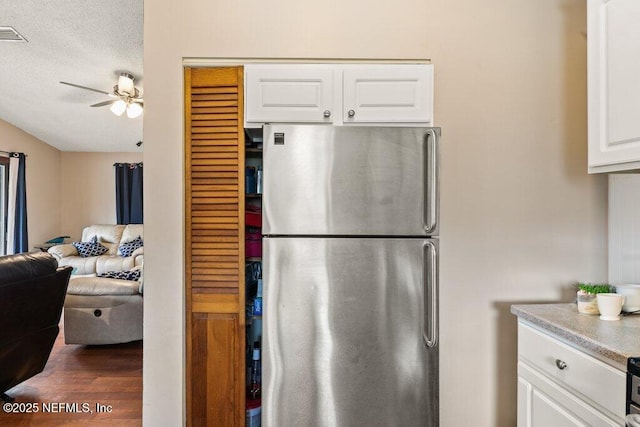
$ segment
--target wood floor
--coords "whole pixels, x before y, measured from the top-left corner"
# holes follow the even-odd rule
[[[98,346],[64,345],[62,327],[44,371],[10,390],[6,393],[15,398],[14,407],[20,410],[28,409],[33,404],[38,403],[38,413],[8,413],[0,409],[0,425],[15,426],[95,426],[103,425],[124,426],[142,426],[142,341],[118,345]],[[98,412],[98,405],[102,405],[103,412]]]

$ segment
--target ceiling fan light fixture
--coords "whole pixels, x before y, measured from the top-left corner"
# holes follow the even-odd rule
[[[90,107],[100,107],[110,105],[110,109],[116,116],[122,116],[126,110],[128,118],[138,118],[143,112],[143,104],[142,91],[134,86],[134,76],[126,72],[124,72],[119,75],[117,84],[113,86],[113,92],[108,92],[67,82],[60,81],[61,84],[72,86],[82,89],[100,93],[108,96],[112,98],[111,100],[95,103]]]
[[[127,106],[126,102],[122,100],[119,100],[112,104],[111,108],[110,109],[115,115],[120,116],[127,110]]]
[[[121,94],[134,95],[134,86],[133,75],[126,73],[121,73],[118,79],[118,85],[117,83],[118,91]]]
[[[132,119],[137,117],[141,115],[143,111],[143,107],[138,103],[132,102],[127,107],[127,116]]]

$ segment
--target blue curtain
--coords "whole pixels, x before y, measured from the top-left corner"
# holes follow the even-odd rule
[[[13,253],[17,254],[28,251],[27,209],[26,188],[26,181],[25,174],[26,168],[25,164],[26,158],[25,154],[21,153],[11,153],[10,155],[19,159],[17,183],[16,195],[15,224],[14,232]]]
[[[143,224],[143,163],[115,163],[116,192],[116,212],[118,224]]]

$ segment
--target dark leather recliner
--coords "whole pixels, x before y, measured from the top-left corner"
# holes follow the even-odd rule
[[[72,267],[58,268],[57,262],[52,255],[43,252],[4,256],[0,257],[0,395],[3,400],[12,400],[4,392],[43,371],[51,352],[55,340],[59,332],[59,323]]]

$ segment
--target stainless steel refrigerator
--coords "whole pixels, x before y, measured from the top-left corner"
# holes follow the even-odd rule
[[[439,128],[362,127],[317,125],[267,125],[264,129],[263,264],[264,294],[263,329],[262,422],[266,427],[311,426],[438,426],[438,306]]]

